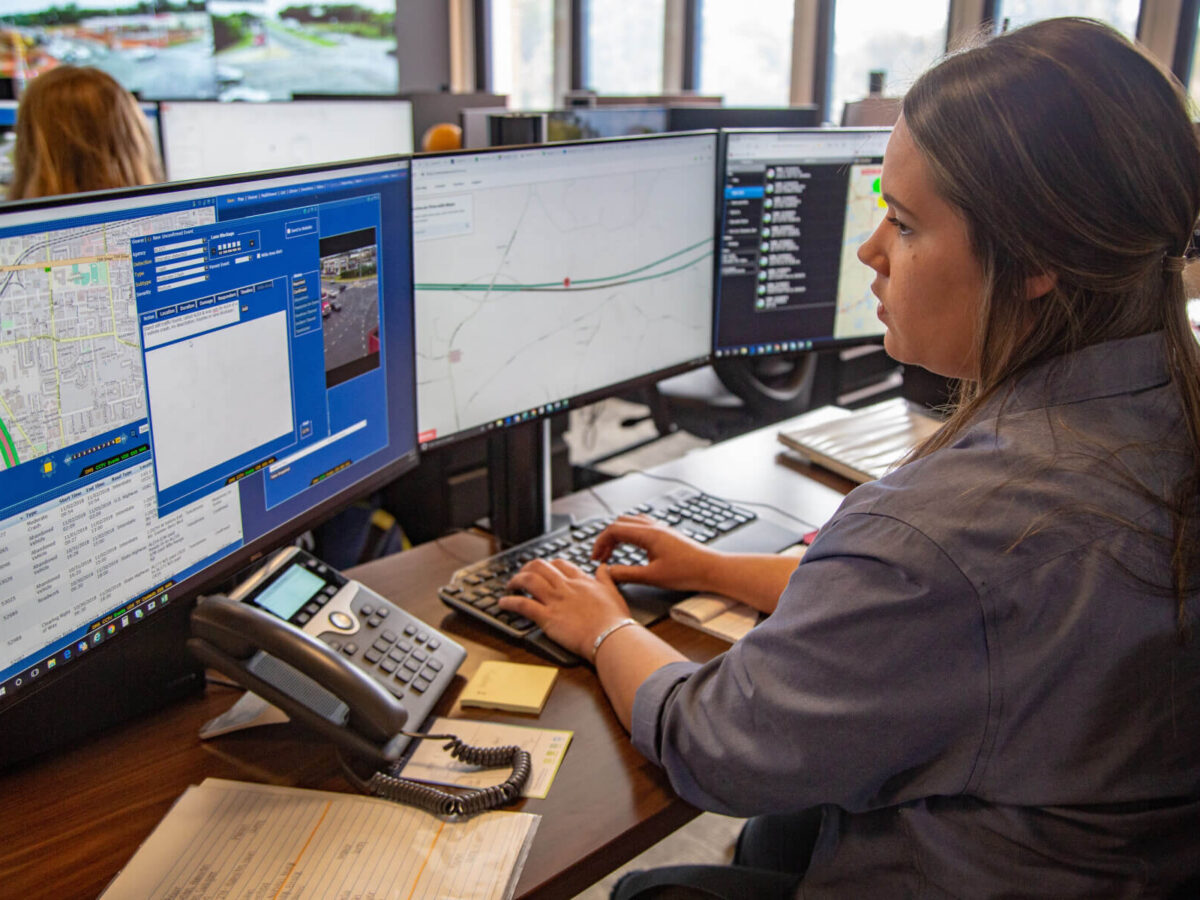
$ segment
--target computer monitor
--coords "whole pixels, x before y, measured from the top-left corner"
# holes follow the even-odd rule
[[[12,204],[0,221],[0,654],[0,767],[196,688],[202,682],[184,650],[189,600],[333,512],[414,465],[417,457],[412,322],[410,161],[393,158],[197,183],[188,183]]]
[[[175,181],[413,152],[412,110],[409,102],[395,99],[358,100],[282,101],[259,103],[229,103],[198,101],[161,101],[160,110],[166,177]]]
[[[730,131],[725,134],[720,266],[716,297],[713,355],[719,358],[797,352],[879,339],[885,328],[875,315],[876,301],[870,290],[873,272],[857,258],[856,251],[885,217],[886,207],[879,190],[883,156],[889,129],[816,129],[812,130]]]
[[[726,129],[739,128],[779,128],[814,127],[820,124],[819,108],[815,105],[803,105],[784,107],[742,107],[685,105],[669,107],[669,130],[676,131],[716,128]]]
[[[421,444],[431,446],[538,418],[582,403],[649,376],[681,371],[706,361],[710,348],[714,237],[715,133],[654,136],[422,156],[413,160],[414,259],[419,429]]]
[[[547,113],[546,141],[551,142],[596,138],[616,137],[641,134],[655,134],[667,131],[668,110],[664,107],[643,106],[617,107],[573,107],[563,110],[555,110]]]
[[[13,179],[16,133],[15,129],[18,101],[14,99],[0,99],[0,195],[5,194]],[[155,148],[161,152],[161,134],[159,126],[158,103],[150,101],[141,101],[139,106],[144,114],[150,127],[152,140]]]

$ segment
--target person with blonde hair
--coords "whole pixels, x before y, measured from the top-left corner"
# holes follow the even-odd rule
[[[33,79],[23,92],[17,112],[14,175],[7,196],[11,200],[150,184],[164,180],[162,164],[147,121],[133,96],[110,76],[97,68],[60,66]]]
[[[1200,897],[1200,434],[1200,350],[1186,318],[1183,272],[1200,209],[1200,151],[1181,86],[1121,33],[1092,20],[1051,19],[1010,31],[940,61],[910,88],[885,154],[881,180],[888,215],[858,251],[871,270],[888,352],[897,359],[963,382],[957,410],[939,432],[894,471],[851,492],[800,559],[716,553],[640,516],[621,517],[598,537],[593,554],[602,561],[626,541],[647,549],[646,566],[601,565],[593,578],[565,560],[533,560],[514,577],[501,607],[533,620],[554,640],[592,662],[618,718],[683,799],[701,808],[747,818],[733,866],[680,866],[629,874],[615,888],[615,898],[954,897]],[[629,618],[619,580],[727,594],[770,614],[730,649],[705,664],[694,663]]]

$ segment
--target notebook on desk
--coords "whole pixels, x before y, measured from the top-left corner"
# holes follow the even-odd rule
[[[853,411],[833,406],[822,407],[800,416],[778,433],[779,441],[812,462],[859,483],[879,478],[900,461],[916,446],[938,430],[942,421],[925,413],[904,399],[896,398]]]

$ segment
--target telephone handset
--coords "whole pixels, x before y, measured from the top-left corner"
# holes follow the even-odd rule
[[[188,649],[200,660],[328,738],[340,748],[388,769],[363,782],[347,770],[358,788],[425,807],[442,814],[461,815],[516,798],[529,770],[529,754],[516,748],[470,748],[448,735],[422,735],[405,729],[406,724],[421,726],[465,659],[464,648],[379,595],[298,548],[287,547],[273,555],[265,566],[228,596],[201,597],[192,614]],[[515,773],[505,784],[480,792],[453,795],[398,778],[394,766],[413,737],[450,737],[453,756],[485,767],[513,763]]]

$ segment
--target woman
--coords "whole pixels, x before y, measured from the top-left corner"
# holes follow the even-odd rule
[[[60,66],[37,77],[26,87],[18,107],[13,179],[7,196],[11,200],[156,183],[163,180],[162,165],[146,119],[132,95],[107,74],[95,68]]]
[[[536,621],[557,641],[594,662],[602,685],[638,749],[665,769],[679,795],[700,807],[751,818],[733,867],[640,874],[621,882],[616,896],[630,897],[657,880],[705,885],[703,896],[996,896],[1166,896],[1200,875],[1200,646],[1191,633],[1200,604],[1200,353],[1188,327],[1180,272],[1200,206],[1200,153],[1179,87],[1117,32],[1088,20],[1062,19],[1027,26],[942,61],[911,88],[885,155],[882,183],[889,215],[858,253],[871,268],[890,355],[966,382],[956,415],[900,469],[851,493],[797,566],[789,560],[716,554],[639,518],[622,518],[598,538],[595,554],[604,560],[619,541],[647,547],[651,562],[641,570],[614,565],[591,579],[564,561],[533,561],[515,577],[503,606]],[[708,665],[692,664],[627,617],[613,580],[637,580],[731,595],[772,614],[746,637]]]

